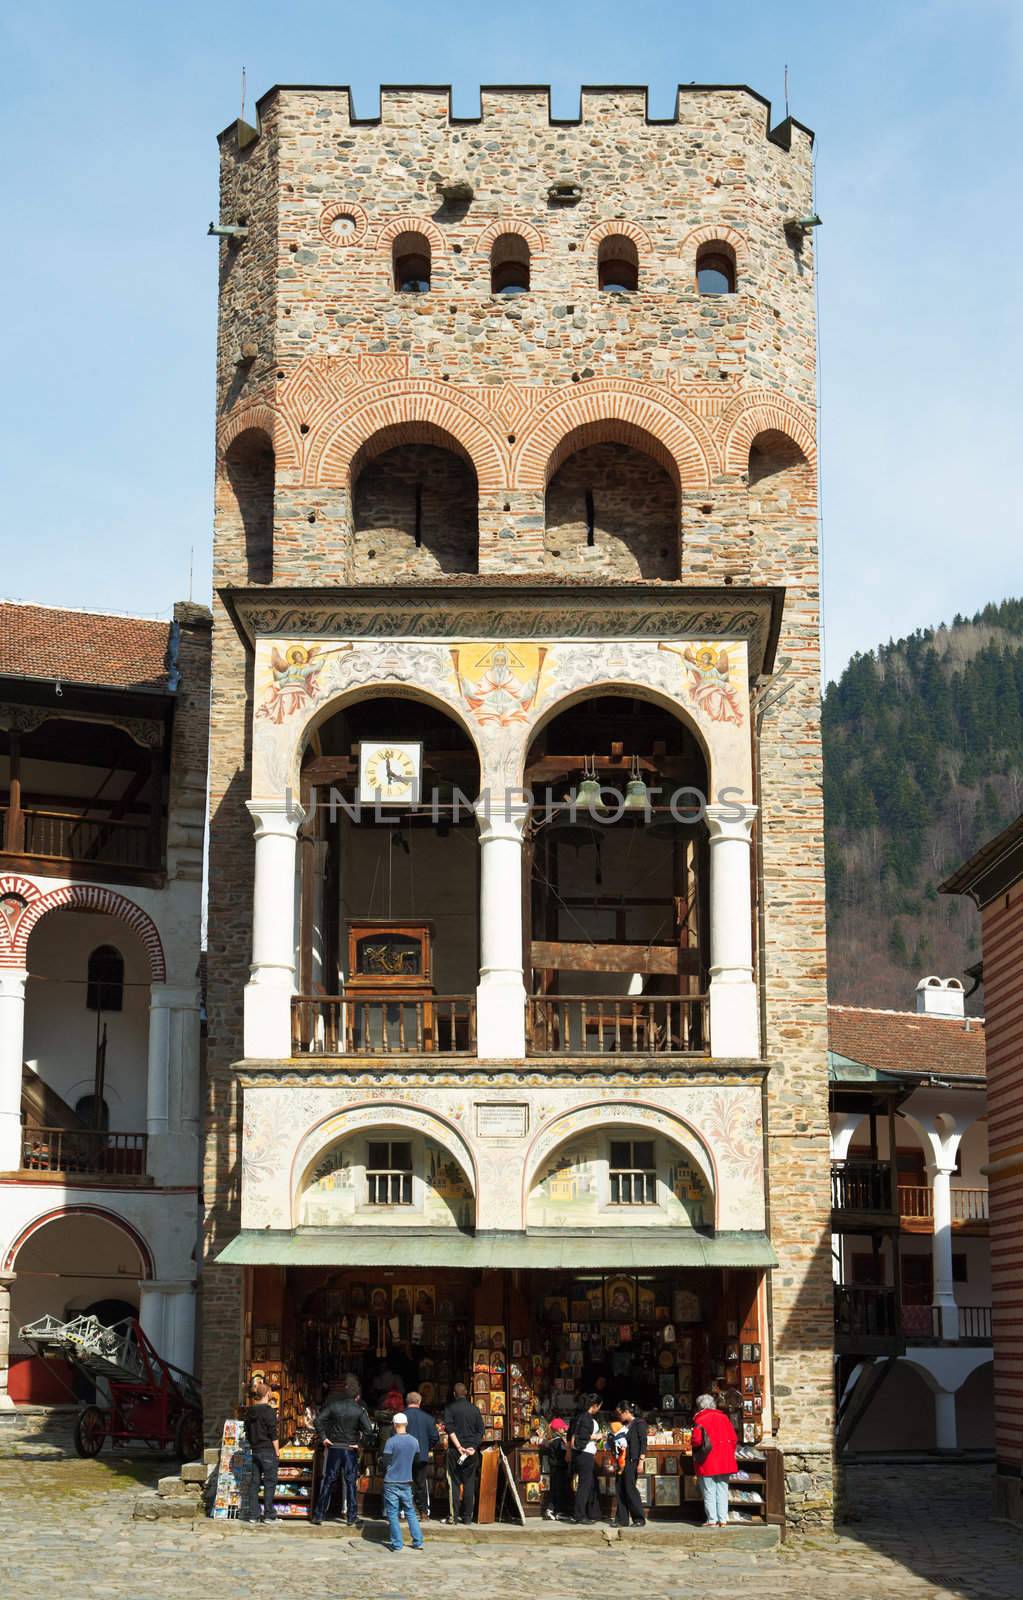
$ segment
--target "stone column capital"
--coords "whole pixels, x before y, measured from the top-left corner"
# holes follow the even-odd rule
[[[253,819],[256,839],[270,834],[293,839],[306,815],[304,808],[290,795],[264,800],[250,800],[245,802],[246,808]]]
[[[485,794],[475,802],[474,809],[482,845],[495,840],[504,840],[517,844],[522,843],[531,808],[526,801],[508,794],[492,796]]]
[[[758,806],[735,802],[726,804],[709,804],[704,808],[711,844],[728,840],[750,845],[753,824],[758,812]]]
[[[27,968],[16,967],[0,968],[0,998],[23,999],[29,974]]]

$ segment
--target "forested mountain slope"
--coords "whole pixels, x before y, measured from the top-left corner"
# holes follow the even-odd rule
[[[911,1010],[915,983],[928,972],[958,977],[980,957],[979,916],[969,900],[935,893],[941,878],[1023,810],[1023,600],[1008,600],[946,626],[925,630],[855,658],[825,693],[823,713],[830,987],[832,1001]],[[982,994],[968,1008],[982,1011]]]

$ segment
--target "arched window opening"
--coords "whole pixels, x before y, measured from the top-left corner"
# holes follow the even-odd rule
[[[78,1098],[74,1106],[75,1114],[86,1128],[108,1131],[110,1124],[109,1106],[104,1098],[98,1097],[92,1092]]]
[[[639,260],[637,247],[633,241],[624,235],[611,235],[604,238],[598,246],[598,284],[601,291],[620,293],[634,292],[638,290],[639,276]]]
[[[714,1195],[697,1155],[676,1140],[647,1128],[603,1123],[566,1139],[539,1167],[530,1186],[527,1202],[527,1225],[533,1227],[565,1226],[570,1219],[572,1226],[592,1228],[615,1227],[641,1207],[643,1226],[700,1227],[714,1224]],[[613,1300],[607,1311],[623,1320],[636,1309],[631,1301]]]
[[[491,294],[508,296],[527,292],[530,288],[530,254],[527,241],[520,235],[506,232],[495,241],[491,251]]]
[[[476,800],[480,792],[479,759],[467,732],[456,719],[424,700],[392,697],[383,692],[344,706],[320,725],[305,758],[319,769],[337,802],[327,805],[325,788],[300,841],[299,993],[310,998],[296,1011],[296,1046],[302,1053],[348,1054],[471,1053],[475,1046],[475,994],[479,980]],[[487,695],[492,674],[497,694],[514,693],[514,675],[488,663],[488,646],[452,649],[452,669],[467,695]],[[394,1162],[370,1165],[378,1174],[399,1173],[405,1169]]]
[[[114,946],[104,945],[93,950],[88,958],[86,1003],[88,1010],[107,1012],[120,1012],[123,1006],[124,984],[124,958]]]
[[[474,1196],[469,1176],[450,1151],[426,1133],[382,1124],[343,1138],[320,1155],[300,1182],[297,1204],[299,1223],[306,1226],[377,1226],[383,1219],[379,1213],[386,1211],[390,1226],[410,1226],[431,1233],[472,1227],[474,1220]],[[388,1308],[406,1316],[430,1311],[415,1290],[402,1303],[400,1291],[395,1291]]]
[[[392,255],[394,288],[401,293],[425,293],[430,290],[432,257],[430,241],[423,233],[405,232],[396,237],[393,244]]]
[[[697,252],[696,263],[697,288],[700,294],[709,296],[735,294],[737,281],[735,253],[731,246],[721,241],[713,241],[700,246]]]
[[[355,581],[393,581],[405,578],[435,576],[445,572],[475,573],[477,566],[478,532],[478,485],[473,466],[459,449],[431,443],[397,443],[372,456],[358,471],[353,494],[354,552]]]
[[[273,535],[275,476],[275,458],[272,444],[267,434],[258,429],[249,429],[238,436],[229,446],[224,459],[224,470],[219,522],[221,534],[233,534],[239,556],[244,556],[246,578],[249,583],[270,583],[273,578]]]
[[[799,508],[813,509],[814,495],[811,467],[798,445],[779,430],[768,430],[755,437],[751,444],[748,461],[748,476],[750,508],[762,514],[790,515]]]
[[[546,497],[545,528],[545,557],[552,569],[582,566],[585,571],[625,579],[677,579],[680,571],[679,536],[679,499],[676,486],[663,465],[641,449],[608,440],[583,446],[566,457],[550,480]]]
[[[687,724],[664,708],[623,691],[585,697],[543,724],[530,746],[523,782],[534,796],[533,853],[529,891],[531,980],[530,1051],[535,1054],[636,1053],[660,1049],[696,1053],[707,1046],[703,1002],[709,975],[709,840],[695,797],[709,793],[707,765],[701,746]],[[635,1144],[612,1151],[617,1205],[644,1203],[650,1189],[648,1152]],[[720,656],[711,647],[714,670],[721,671]]]

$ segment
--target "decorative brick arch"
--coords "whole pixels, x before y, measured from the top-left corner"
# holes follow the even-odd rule
[[[4,1253],[1,1270],[6,1274],[12,1272],[18,1254],[24,1245],[45,1226],[69,1217],[84,1215],[98,1218],[116,1228],[127,1236],[139,1253],[141,1269],[140,1278],[150,1280],[156,1277],[154,1258],[149,1246],[140,1232],[122,1216],[105,1208],[93,1205],[72,1205],[52,1209],[39,1215],[25,1226]]]
[[[29,938],[40,921],[51,912],[63,909],[81,909],[115,917],[129,926],[143,945],[149,961],[151,983],[166,982],[166,963],[161,939],[155,924],[147,912],[121,894],[99,885],[70,885],[33,896],[25,894],[25,879],[7,876],[0,879],[0,968],[26,968]],[[13,901],[18,909],[12,914],[8,908]]]
[[[497,239],[507,234],[516,235],[525,240],[532,255],[540,255],[544,249],[543,235],[530,223],[513,218],[505,218],[494,221],[479,235],[475,247],[476,251],[488,255]]]
[[[635,244],[641,263],[653,254],[654,246],[650,234],[638,224],[622,219],[601,222],[592,227],[586,237],[586,242],[590,249],[596,249],[604,239],[618,236],[627,238]]]
[[[287,419],[275,408],[264,403],[255,403],[231,415],[221,426],[217,436],[218,458],[222,463],[232,443],[243,434],[250,431],[257,431],[266,435],[274,450],[275,468],[297,468],[300,458],[300,449]]]
[[[361,242],[368,226],[368,217],[363,207],[356,202],[346,201],[335,201],[323,206],[318,221],[318,228],[321,238],[328,244],[335,248],[346,248]],[[338,218],[350,218],[353,225],[349,231],[338,233],[333,226]]]
[[[760,389],[740,396],[720,419],[717,428],[724,471],[743,475],[748,469],[750,447],[759,434],[774,431],[782,433],[798,447],[809,465],[816,462],[816,446],[814,420],[810,411],[784,396]]]
[[[589,443],[618,442],[643,450],[663,465],[680,490],[705,490],[711,481],[716,453],[703,423],[661,391],[604,380],[592,380],[561,392],[533,411],[516,453],[513,485],[522,490],[543,490],[566,457]]]
[[[377,249],[389,251],[395,239],[405,233],[418,233],[429,241],[432,253],[436,256],[443,253],[445,249],[445,240],[442,231],[430,218],[408,214],[396,217],[380,227],[376,236]]]
[[[506,458],[493,417],[476,401],[446,384],[425,380],[399,380],[365,391],[360,401],[335,424],[309,462],[307,480],[323,487],[350,485],[354,470],[374,453],[371,443],[375,435],[387,435],[386,449],[400,442],[428,442],[457,447],[474,467],[480,492],[493,492],[507,482]]]
[[[737,271],[743,272],[747,269],[749,261],[748,241],[744,235],[726,224],[713,223],[700,226],[690,231],[681,242],[680,250],[681,254],[692,258],[694,275],[696,253],[702,245],[719,242],[728,245],[734,253]]]

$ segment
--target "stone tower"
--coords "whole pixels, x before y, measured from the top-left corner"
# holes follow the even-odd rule
[[[385,87],[377,116],[357,117],[346,88],[276,87],[221,138],[220,281],[209,966],[208,1222],[203,1315],[208,1416],[229,1414],[254,1360],[253,1319],[278,1330],[283,1409],[308,1396],[287,1355],[299,1258],[338,1270],[353,1260],[402,1267],[408,1247],[404,1199],[379,1209],[381,1149],[461,1172],[459,1240],[436,1245],[448,1268],[473,1276],[477,1322],[519,1319],[522,1272],[553,1273],[581,1226],[595,1235],[574,1264],[606,1275],[627,1256],[642,1295],[650,1236],[678,1238],[678,1271],[710,1275],[682,1283],[673,1313],[695,1306],[693,1381],[756,1379],[750,1439],[785,1451],[790,1519],[830,1514],[832,1398],[812,232],[812,134],[745,87],[688,87],[669,120],[650,119],[643,89],[583,89],[578,118],[554,120],[546,88],[484,88],[478,118],[453,117],[447,88]],[[544,787],[557,809],[589,773],[612,786],[660,786],[649,836],[560,834],[523,796]],[[401,805],[406,755],[425,792],[489,797],[465,825],[418,821]],[[328,784],[349,802],[386,772],[380,825],[325,814]],[[678,785],[705,790],[707,803],[684,839],[664,812]],[[378,960],[411,977],[382,1000],[359,951],[370,927]],[[543,1162],[556,1162],[569,1222],[552,1205]],[[623,1195],[660,1197],[625,1214]]]

